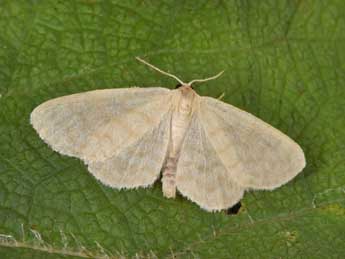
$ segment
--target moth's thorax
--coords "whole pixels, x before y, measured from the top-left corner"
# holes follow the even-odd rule
[[[190,117],[198,106],[197,101],[198,103],[198,96],[194,90],[192,89],[190,85],[182,85],[181,87],[177,89],[177,97],[175,103],[176,111],[184,115],[189,115]]]
[[[172,115],[171,126],[171,142],[170,149],[171,147],[170,153],[173,154],[178,155],[180,150],[183,139],[186,131],[190,123],[193,114],[198,107],[199,97],[193,89],[188,85],[184,85],[177,89],[175,103],[175,107],[174,111]]]

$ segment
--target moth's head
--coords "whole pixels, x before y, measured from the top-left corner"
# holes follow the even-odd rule
[[[195,94],[195,92],[191,84],[179,84],[174,88],[177,89],[180,91],[181,91],[182,95],[187,96],[191,96]]]
[[[175,87],[175,89],[179,89],[183,87],[184,88],[189,88],[194,89],[192,85],[190,85],[183,83],[185,84],[178,83]]]

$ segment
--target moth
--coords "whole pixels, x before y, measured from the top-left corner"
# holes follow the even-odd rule
[[[303,151],[298,144],[278,130],[253,115],[212,97],[200,96],[191,88],[193,84],[214,79],[221,74],[205,79],[185,83],[177,77],[158,68],[137,57],[139,61],[166,75],[173,77],[182,85],[174,90],[158,87],[141,88],[135,87],[129,88],[97,90],[65,96],[47,101],[35,108],[31,114],[30,122],[41,138],[54,150],[62,154],[79,158],[83,160],[91,173],[102,183],[117,189],[128,188],[147,187],[151,185],[161,176],[163,196],[174,199],[177,191],[207,211],[216,211],[228,208],[237,203],[247,189],[261,189],[272,190],[291,180],[304,168],[306,163]]]

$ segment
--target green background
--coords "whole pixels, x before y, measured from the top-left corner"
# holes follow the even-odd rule
[[[345,255],[345,118],[345,1],[341,0],[287,0],[265,1],[247,0],[227,1],[223,0],[177,1],[163,0],[112,1],[88,0],[63,1],[41,0],[1,0],[0,6],[0,258],[94,258],[98,257],[177,258],[339,258]],[[160,181],[153,188],[128,191],[118,191],[104,186],[95,180],[80,160],[56,154],[39,137],[29,124],[29,114],[38,104],[55,97],[95,89],[135,86],[160,86],[174,88],[176,81],[155,72],[135,60],[134,56],[140,56],[159,67],[175,74],[186,81],[213,75],[224,69],[224,75],[217,80],[208,82],[197,87],[198,94],[216,97],[225,92],[223,100],[252,113],[281,130],[299,143],[307,156],[307,168],[293,180],[275,191],[250,191],[245,194],[239,214],[230,216],[224,212],[208,213],[184,198],[169,200],[162,197]]]

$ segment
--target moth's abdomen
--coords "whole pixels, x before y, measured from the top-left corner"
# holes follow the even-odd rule
[[[166,160],[165,165],[163,168],[162,186],[163,192],[165,197],[170,198],[174,198],[176,194],[176,185],[175,181],[176,171],[177,161],[176,157],[168,156]]]

